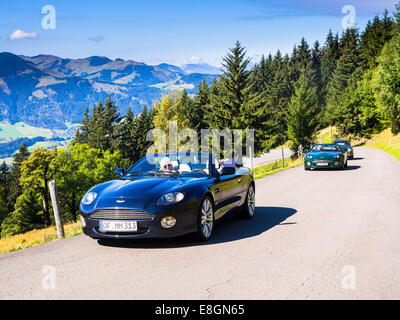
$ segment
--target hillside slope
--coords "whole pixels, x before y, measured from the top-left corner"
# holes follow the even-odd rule
[[[364,146],[369,147],[373,147],[378,148],[394,156],[395,157],[400,161],[400,134],[394,135],[392,134],[390,129],[386,129],[380,133],[375,135],[369,140],[367,142]]]

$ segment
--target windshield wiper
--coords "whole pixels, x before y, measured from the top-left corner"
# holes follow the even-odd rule
[[[153,171],[136,172],[138,171],[132,172],[127,173],[125,177],[135,176],[142,175],[151,175],[155,176],[160,175],[170,175],[174,176],[181,175],[177,172],[171,171],[161,171],[151,170]]]
[[[181,175],[177,172],[173,171],[158,171],[157,173],[161,175],[169,175],[176,176]]]
[[[179,173],[172,171],[147,171],[143,173],[145,173],[145,174],[162,175],[170,175],[175,176],[180,175]]]
[[[141,174],[143,173],[136,171],[132,171],[134,172],[129,172],[125,175],[128,176],[136,176]]]

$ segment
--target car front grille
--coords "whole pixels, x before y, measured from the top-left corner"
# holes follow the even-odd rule
[[[151,214],[141,210],[127,209],[99,209],[90,214],[89,213],[89,218],[95,219],[116,220],[149,220],[153,219],[154,216]]]
[[[325,159],[320,159],[316,160],[313,160],[313,163],[332,163],[333,161]]]

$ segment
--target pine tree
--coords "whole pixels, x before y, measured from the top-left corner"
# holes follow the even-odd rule
[[[26,191],[18,197],[15,206],[15,210],[6,216],[1,225],[1,238],[9,237],[18,234],[26,232],[32,230],[37,224],[37,214],[40,209],[40,206],[35,195],[33,191]]]
[[[360,47],[360,54],[362,61],[363,67],[364,69],[371,68],[375,68],[377,64],[376,60],[382,50],[383,46],[392,38],[393,32],[393,19],[388,16],[388,12],[386,10],[381,20],[379,16],[375,16],[372,22],[370,20],[361,36]]]
[[[109,150],[113,151],[118,149],[119,137],[118,126],[121,119],[118,109],[113,103],[109,95],[109,97],[104,104],[100,101],[95,107],[94,105],[92,117],[90,117],[88,109],[86,107],[84,114],[84,118],[75,136],[74,143],[86,143],[90,146],[102,150]]]
[[[5,203],[7,202],[7,197],[9,188],[10,172],[9,168],[4,160],[3,162],[0,166],[0,188],[3,188],[2,198]]]
[[[132,160],[136,161],[142,157],[146,155],[147,150],[152,144],[152,142],[146,140],[147,134],[150,130],[154,128],[153,121],[154,121],[155,109],[148,109],[145,104],[141,112],[137,118],[138,120],[138,127],[141,130],[137,130],[137,134],[138,133],[135,139],[137,146],[135,158]]]
[[[91,126],[91,120],[89,115],[89,111],[87,107],[85,107],[84,113],[84,117],[79,128],[78,129],[75,136],[74,142],[77,143],[87,143],[88,141],[89,134],[90,134],[92,129]]]
[[[1,226],[3,221],[4,221],[8,214],[8,210],[6,201],[5,200],[6,197],[5,192],[5,188],[2,186],[0,186],[0,236],[1,234]],[[0,237],[1,239],[1,235]]]
[[[314,77],[313,81],[317,87],[319,97],[319,101],[322,95],[322,90],[323,86],[322,79],[321,69],[322,51],[320,45],[318,41],[317,40],[314,44],[312,51],[311,64],[311,70],[313,71]]]
[[[198,125],[199,124],[195,122],[202,119],[196,117],[199,116],[194,113],[194,105],[192,100],[187,93],[186,89],[184,89],[174,102],[175,102],[175,106],[177,114],[178,124],[178,130],[181,130],[185,128],[190,128],[196,130]]]
[[[235,47],[229,49],[229,53],[223,58],[223,62],[224,74],[219,79],[221,92],[212,101],[212,106],[215,110],[214,112],[215,118],[214,122],[218,129],[229,128],[233,129],[238,128],[242,128],[243,123],[241,122],[242,114],[241,114],[244,103],[248,96],[248,81],[249,73],[247,69],[250,59],[246,57],[246,50],[241,46],[240,42],[236,42]]]
[[[118,126],[119,144],[119,149],[125,159],[129,159],[131,162],[133,158],[134,160],[135,154],[136,142],[132,137],[135,136],[135,132],[139,129],[137,125],[137,120],[134,116],[132,112],[130,107],[129,107],[125,116],[121,122]]]
[[[214,78],[213,79],[211,85],[209,89],[209,97],[208,95],[209,103],[205,105],[204,106],[204,121],[206,125],[206,127],[211,128],[215,128],[217,127],[217,123],[215,115],[216,114],[216,110],[214,106],[219,103],[219,96],[221,91],[220,87],[221,87],[220,83]]]
[[[400,4],[396,5],[397,11],[395,12],[396,22],[393,38],[385,46],[380,57],[378,59],[379,65],[377,70],[376,99],[379,111],[389,123],[393,134],[398,134],[400,131],[400,54]]]
[[[9,186],[7,198],[7,205],[10,212],[14,210],[14,206],[18,196],[22,194],[22,188],[20,185],[21,168],[21,164],[28,158],[30,154],[26,145],[22,144],[16,153],[14,154],[10,173],[9,178],[9,182],[8,186]]]
[[[336,68],[337,64],[337,60],[338,60],[340,56],[339,47],[339,39],[337,33],[334,37],[331,30],[330,30],[327,36],[325,44],[322,51],[321,62],[321,80],[322,84],[321,95],[322,99],[321,104],[325,106],[326,100],[326,95],[328,91],[328,85]]]
[[[285,143],[287,136],[287,124],[286,119],[288,106],[292,92],[290,70],[291,67],[289,58],[286,54],[283,59],[279,50],[272,61],[272,68],[274,75],[274,77],[266,93],[265,105],[264,105],[261,118],[263,130],[265,134],[264,139],[262,142],[263,149],[267,151],[271,148],[279,145]]]
[[[292,59],[292,63],[294,63],[294,67],[297,72],[296,73],[298,74],[296,78],[295,77],[295,81],[297,81],[301,74],[306,70],[310,69],[312,62],[312,56],[310,48],[307,42],[303,37],[302,39],[299,46],[297,47],[296,54]]]
[[[290,101],[288,108],[287,118],[288,132],[287,131],[288,137],[291,141],[291,149],[297,151],[299,145],[308,146],[313,142],[313,136],[317,127],[317,116],[319,111],[318,106],[317,89],[308,78],[304,71],[300,76],[300,77],[295,86],[295,92]]]
[[[216,87],[217,94],[212,94],[210,100],[210,109],[212,109],[212,125],[216,128],[222,130],[226,128],[233,129],[255,129],[259,138],[263,132],[259,126],[259,117],[263,110],[265,103],[265,98],[263,93],[259,93],[253,89],[254,83],[251,82],[250,73],[247,69],[250,59],[246,57],[246,52],[244,47],[237,41],[234,48],[229,49],[229,52],[223,59],[224,74],[219,77],[219,83]],[[255,152],[260,152],[262,149],[262,145],[256,141],[255,146]]]
[[[338,121],[338,114],[340,109],[340,105],[342,102],[346,88],[350,82],[358,81],[361,77],[359,70],[360,64],[359,39],[357,30],[349,27],[343,35],[340,42],[340,49],[341,55],[337,63],[337,67],[334,72],[331,82],[330,81],[327,97],[327,107],[325,117],[331,125]]]
[[[206,114],[208,110],[207,108],[210,103],[210,91],[207,84],[204,78],[199,84],[198,89],[194,97],[193,101],[193,105],[195,116],[192,120],[192,125],[200,136],[200,130],[208,128],[208,126],[206,118]]]
[[[253,69],[251,73],[252,75],[252,81],[254,82],[253,89],[254,90],[259,93],[267,91],[273,79],[272,62],[272,56],[270,53],[267,59],[262,55],[259,65],[258,63]]]
[[[113,151],[118,150],[118,135],[115,129],[121,120],[120,115],[118,111],[118,107],[114,105],[112,101],[110,96],[108,96],[107,100],[104,106],[105,106],[103,116],[102,123],[103,127],[103,131],[105,134],[104,144],[102,150],[108,150]]]
[[[103,103],[99,100],[98,104],[93,107],[92,117],[91,117],[89,122],[90,124],[90,130],[87,136],[87,144],[91,147],[103,150],[105,137],[106,134],[104,129],[103,122],[104,107]]]

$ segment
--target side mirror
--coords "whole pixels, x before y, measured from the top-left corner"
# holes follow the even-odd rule
[[[122,176],[125,175],[125,171],[124,168],[117,168],[116,170],[115,168],[115,173],[118,175]]]
[[[220,173],[221,176],[228,175],[230,175],[235,174],[236,170],[235,167],[223,167]]]

